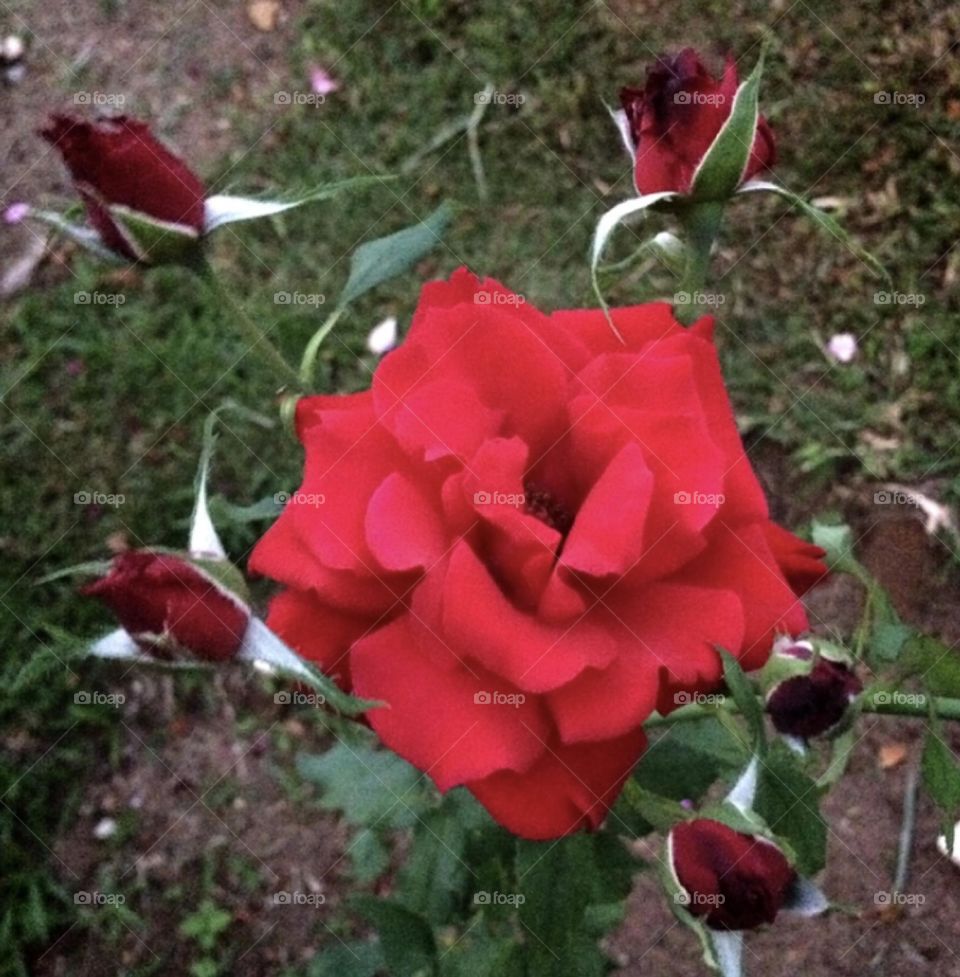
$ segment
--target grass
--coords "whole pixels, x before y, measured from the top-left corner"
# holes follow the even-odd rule
[[[821,497],[838,480],[936,481],[941,498],[960,498],[960,391],[956,229],[960,221],[960,198],[947,193],[960,168],[953,150],[960,134],[957,61],[934,46],[960,26],[960,13],[915,0],[879,15],[871,5],[799,2],[776,16],[767,3],[681,2],[654,16],[630,16],[630,5],[545,1],[536,5],[408,0],[389,6],[345,0],[335,5],[307,3],[291,60],[292,77],[302,78],[311,60],[331,65],[345,87],[322,107],[276,107],[237,124],[249,138],[206,176],[216,189],[301,186],[371,172],[398,172],[445,124],[471,112],[483,85],[523,97],[522,105],[490,105],[479,139],[490,199],[479,200],[465,140],[458,137],[425,158],[397,184],[310,207],[266,225],[241,226],[218,237],[214,259],[232,291],[294,361],[320,320],[315,306],[279,307],[272,298],[279,290],[336,297],[352,246],[410,224],[448,197],[459,205],[459,217],[445,244],[412,275],[364,298],[337,330],[320,357],[327,389],[348,390],[365,386],[372,363],[362,355],[362,338],[375,321],[392,311],[408,318],[423,276],[448,273],[460,263],[498,278],[546,308],[592,302],[585,255],[597,215],[630,193],[629,167],[603,108],[621,85],[639,80],[654,51],[684,43],[739,52],[748,68],[768,27],[775,33],[761,100],[780,140],[779,180],[811,197],[832,196],[847,226],[886,263],[895,285],[875,282],[854,255],[773,200],[744,199],[730,217],[719,258],[719,339],[735,402],[752,441],[773,440],[799,473],[780,489]],[[75,691],[109,687],[110,670],[69,660],[53,629],[92,636],[108,623],[99,609],[76,598],[69,581],[36,586],[43,573],[103,555],[106,539],[121,532],[134,544],[183,545],[203,421],[228,397],[275,417],[270,377],[237,339],[226,312],[186,273],[168,268],[119,278],[78,257],[70,279],[21,298],[2,312],[2,434],[7,470],[0,496],[4,525],[0,571],[4,695],[0,700],[0,905],[0,939],[11,948],[1,973],[73,920],[75,910],[48,848],[73,809],[89,771],[116,735],[117,710],[77,708]],[[224,425],[212,487],[235,503],[247,503],[297,483],[299,453],[281,432],[231,416]],[[862,355],[848,368],[829,365],[819,343],[840,330],[859,335]],[[242,560],[261,526],[235,523],[224,530],[229,550]],[[636,275],[611,286],[609,299],[629,302],[645,295]],[[923,106],[875,103],[880,91],[926,94]],[[123,305],[77,304],[80,291],[122,295]],[[923,297],[922,305],[875,302],[879,290]],[[78,505],[81,492],[124,497],[121,505]],[[616,246],[626,255],[632,238],[624,231]],[[672,283],[658,275],[660,294],[671,294]]]

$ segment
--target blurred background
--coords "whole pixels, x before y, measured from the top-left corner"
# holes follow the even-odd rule
[[[389,314],[408,324],[420,281],[463,265],[496,277],[544,308],[593,303],[585,255],[597,216],[630,193],[630,166],[604,108],[625,84],[640,84],[656,52],[694,45],[716,60],[732,51],[746,73],[773,32],[760,103],[779,140],[778,180],[833,212],[891,271],[893,287],[877,281],[849,250],[770,197],[734,203],[717,262],[718,341],[742,427],[779,519],[801,531],[815,514],[840,513],[854,525],[860,555],[888,588],[901,615],[953,643],[960,638],[955,506],[960,494],[960,324],[957,295],[960,219],[960,7],[944,2],[716,2],[400,0],[378,3],[355,0],[1,0],[0,5],[0,206],[72,200],[63,166],[36,131],[51,110],[145,117],[217,192],[304,186],[371,172],[400,172],[400,181],[218,236],[213,259],[236,297],[267,327],[294,360],[324,313],[314,303],[278,309],[277,292],[337,295],[355,244],[404,227],[450,198],[459,212],[445,243],[412,274],[362,299],[320,355],[327,390],[363,388],[375,361],[363,350],[366,333]],[[212,485],[228,551],[241,564],[265,522],[244,521],[234,508],[296,486],[300,454],[277,430],[271,377],[248,355],[222,309],[183,270],[106,270],[71,247],[22,224],[0,227],[0,433],[4,463],[0,508],[0,975],[321,975],[315,953],[362,929],[342,904],[357,889],[387,892],[403,845],[364,865],[346,826],[322,807],[322,792],[295,773],[295,756],[323,750],[328,738],[315,710],[278,703],[268,681],[133,671],[69,657],[79,638],[99,635],[110,621],[65,579],[38,585],[45,574],[134,545],[182,545],[192,504],[192,481],[207,413],[231,397],[257,412],[225,423]],[[936,815],[921,801],[908,907],[877,906],[875,893],[890,889],[903,796],[919,747],[909,724],[869,717],[846,779],[828,802],[831,859],[823,887],[851,910],[816,924],[787,921],[748,942],[747,964],[755,974],[960,974],[959,870],[935,853]],[[679,930],[647,873],[609,950],[624,975],[699,973],[694,939]],[[845,631],[857,617],[859,594],[839,580],[815,595],[811,616],[820,632]],[[481,193],[463,132],[442,139],[488,85],[511,96],[488,106],[478,136],[487,194]],[[659,270],[643,266],[611,285],[609,299],[625,303],[674,290]],[[323,893],[322,905],[276,905],[273,894],[286,888]],[[92,292],[116,296],[108,305],[88,301]],[[321,101],[279,97],[325,91]]]

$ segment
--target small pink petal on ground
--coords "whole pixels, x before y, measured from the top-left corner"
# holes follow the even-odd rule
[[[340,89],[340,82],[322,67],[318,65],[312,65],[309,72],[309,77],[311,90],[314,94],[325,95],[335,92]]]
[[[827,345],[827,352],[831,359],[839,363],[848,364],[856,357],[858,350],[857,337],[851,333],[840,333],[832,336]]]
[[[27,217],[30,211],[30,205],[24,202],[16,202],[11,204],[3,211],[2,218],[5,223],[11,225],[17,224]]]

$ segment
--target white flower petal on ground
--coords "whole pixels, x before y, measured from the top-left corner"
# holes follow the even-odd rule
[[[369,351],[377,355],[382,355],[394,348],[397,344],[398,334],[398,319],[391,315],[383,320],[371,330],[367,337],[366,344]]]
[[[827,343],[827,354],[833,361],[843,364],[848,364],[856,357],[858,350],[858,344],[856,336],[849,332],[834,334]]]

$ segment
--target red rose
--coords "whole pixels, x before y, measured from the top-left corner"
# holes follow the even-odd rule
[[[634,152],[636,191],[641,195],[662,191],[689,192],[695,171],[731,112],[734,98],[739,83],[735,63],[728,59],[721,79],[714,78],[703,65],[697,52],[688,48],[673,56],[660,58],[649,71],[645,88],[624,88],[620,95]],[[745,181],[774,164],[776,155],[773,134],[765,118],[759,117],[752,150],[741,180]]]
[[[731,930],[752,929],[764,923],[772,923],[787,899],[797,879],[796,873],[778,847],[765,839],[740,833],[715,820],[698,819],[674,825],[668,837],[668,855],[670,868],[682,891],[680,896],[686,909],[693,915],[704,917],[707,925],[714,929]]]
[[[166,659],[187,656],[213,661],[230,660],[239,650],[250,619],[250,609],[231,593],[191,563],[174,555],[146,550],[124,552],[113,559],[109,574],[83,588],[81,592],[99,599],[115,614],[122,626],[144,651]]]
[[[130,261],[149,261],[157,256],[150,253],[157,236],[148,242],[142,232],[148,224],[180,238],[198,239],[204,230],[204,186],[186,164],[157,141],[145,123],[124,116],[93,122],[55,114],[42,134],[61,154],[87,210],[90,221],[108,248]]]
[[[687,331],[663,302],[612,311],[625,345],[619,344],[600,310],[576,310],[546,316],[497,283],[460,270],[448,281],[426,285],[406,343],[380,361],[368,393],[301,399],[296,424],[306,452],[304,483],[252,555],[251,568],[286,585],[271,607],[268,623],[290,645],[360,695],[390,704],[367,715],[385,743],[432,777],[441,790],[465,784],[502,825],[527,838],[548,838],[599,825],[645,745],[643,723],[653,709],[671,710],[676,692],[717,687],[723,672],[715,646],[727,648],[749,669],[763,665],[777,631],[803,631],[806,617],[770,546],[768,508],[738,435],[706,318]]]

